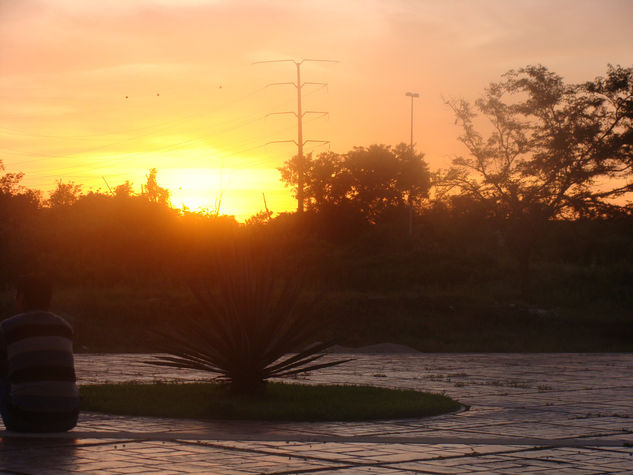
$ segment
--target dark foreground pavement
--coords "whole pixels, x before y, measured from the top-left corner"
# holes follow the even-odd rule
[[[472,407],[467,411],[428,419],[346,423],[266,423],[177,420],[83,414],[78,428],[67,434],[30,437],[0,431],[0,472],[13,474],[92,473],[339,473],[633,473],[633,354],[478,354],[416,354],[412,355],[356,355],[356,362],[314,375],[304,382],[356,383],[444,392]],[[182,374],[156,374],[138,363],[147,357],[124,355],[78,355],[78,371],[82,381],[172,379]],[[191,373],[184,379],[196,379],[201,376]]]

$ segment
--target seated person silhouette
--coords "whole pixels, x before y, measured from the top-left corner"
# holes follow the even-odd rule
[[[16,303],[17,315],[0,322],[0,412],[6,429],[19,432],[59,432],[72,429],[77,423],[79,400],[72,347],[72,327],[62,318],[48,311],[52,295],[50,280],[40,276],[25,276],[18,280],[16,288]]]

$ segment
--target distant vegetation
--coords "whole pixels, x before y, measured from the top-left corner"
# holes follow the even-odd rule
[[[78,347],[87,350],[147,350],[145,329],[195,310],[195,301],[183,283],[204,274],[228,248],[257,245],[272,253],[280,275],[291,279],[300,272],[311,293],[321,295],[314,312],[333,317],[334,323],[322,326],[320,337],[344,336],[343,343],[358,344],[389,340],[405,343],[426,351],[581,351],[633,351],[633,181],[633,68],[609,67],[605,76],[583,84],[569,84],[543,67],[535,66],[507,73],[474,104],[450,100],[468,154],[455,159],[450,169],[430,172],[423,156],[404,145],[358,147],[344,154],[330,152],[305,158],[306,213],[276,215],[263,211],[241,225],[233,217],[172,209],[168,191],[157,184],[157,170],[151,170],[141,194],[134,194],[128,181],[107,192],[83,192],[81,185],[61,181],[46,199],[41,192],[21,187],[22,173],[0,173],[0,287],[4,288],[1,317],[12,313],[9,289],[17,274],[36,271],[47,272],[57,283],[56,309],[67,315],[76,328]],[[281,167],[282,179],[294,190],[297,184],[297,158]]]

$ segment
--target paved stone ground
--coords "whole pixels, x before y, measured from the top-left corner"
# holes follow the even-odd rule
[[[0,473],[26,474],[83,473],[330,473],[341,474],[374,473],[633,473],[633,354],[416,354],[412,355],[354,355],[355,362],[314,374],[302,381],[306,383],[355,383],[443,392],[472,407],[468,411],[428,419],[349,423],[256,423],[135,418],[83,413],[78,428],[67,434],[33,438],[0,432]],[[81,382],[141,380],[197,380],[205,376],[198,373],[167,372],[141,364],[146,355],[78,355],[77,367]]]

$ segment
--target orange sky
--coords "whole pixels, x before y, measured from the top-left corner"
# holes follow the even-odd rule
[[[266,116],[270,112],[291,111],[297,106],[294,86],[265,87],[267,83],[295,81],[295,69],[291,63],[252,65],[255,60],[317,58],[340,60],[340,64],[306,63],[302,70],[304,81],[329,83],[328,89],[310,85],[304,88],[304,110],[330,111],[329,117],[307,116],[304,125],[304,138],[329,140],[333,151],[344,152],[356,145],[409,141],[409,102],[405,91],[422,93],[415,105],[414,140],[433,168],[446,167],[455,154],[462,153],[451,114],[443,104],[442,96],[474,99],[487,84],[509,69],[540,62],[570,81],[585,81],[604,73],[607,63],[633,65],[633,1],[501,0],[426,1],[422,0],[291,1],[113,0],[94,2],[74,0],[0,0],[0,157],[8,171],[24,171],[26,186],[50,191],[57,179],[85,184],[85,189],[105,188],[103,176],[112,187],[129,178],[139,190],[149,168],[157,167],[159,184],[171,188],[173,205],[210,206],[222,195],[222,210],[241,220],[263,208],[262,191],[271,210],[278,212],[296,208],[288,190],[280,183],[277,168],[297,150],[292,144],[263,145],[268,141],[296,139],[296,120],[291,116]],[[327,148],[310,144],[306,148],[318,152]]]

